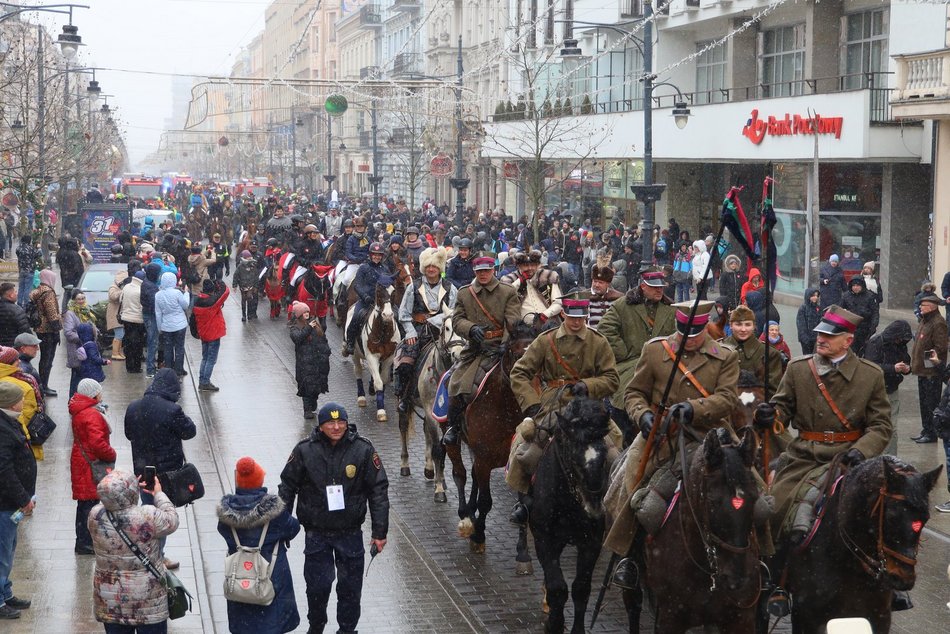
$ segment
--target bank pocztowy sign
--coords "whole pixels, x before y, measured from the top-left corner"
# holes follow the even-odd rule
[[[812,117],[804,117],[798,114],[792,115],[786,112],[783,119],[771,115],[766,119],[760,119],[758,109],[753,109],[750,116],[742,130],[742,134],[756,145],[760,144],[766,136],[825,135],[834,135],[835,139],[840,139],[843,125],[843,117],[823,117],[817,113]]]

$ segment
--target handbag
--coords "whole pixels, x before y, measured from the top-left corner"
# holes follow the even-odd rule
[[[43,411],[37,410],[29,421],[27,427],[30,437],[30,441],[32,445],[43,445],[57,427],[56,423]]]
[[[204,496],[205,490],[200,474],[195,466],[191,463],[185,462],[179,469],[162,473],[158,475],[163,491],[176,507],[181,507],[200,499]]]
[[[114,528],[122,540],[136,556],[147,570],[160,581],[166,587],[169,619],[179,619],[192,609],[192,597],[178,577],[168,569],[163,575],[142,551],[118,525],[112,512],[107,510],[107,515]]]
[[[115,462],[113,461],[109,462],[100,460],[93,461],[89,459],[81,444],[80,445],[77,440],[77,444],[84,459],[89,464],[94,482],[97,484],[115,469]]]

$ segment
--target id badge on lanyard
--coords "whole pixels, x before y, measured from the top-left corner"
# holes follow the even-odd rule
[[[335,511],[344,510],[345,506],[344,501],[343,486],[338,484],[336,485],[330,485],[326,486],[327,504],[329,511]]]

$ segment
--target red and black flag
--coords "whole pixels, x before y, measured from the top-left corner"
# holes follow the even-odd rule
[[[770,283],[770,288],[775,288],[778,270],[777,255],[775,243],[771,236],[777,221],[772,201],[771,186],[775,180],[770,176],[766,176],[763,183],[761,225],[760,230],[760,245],[766,245],[767,252],[762,253],[769,265],[767,273]]]
[[[750,260],[756,260],[756,255],[753,247],[754,241],[752,232],[738,196],[743,188],[737,186],[730,189],[723,203],[721,221],[743,249]]]

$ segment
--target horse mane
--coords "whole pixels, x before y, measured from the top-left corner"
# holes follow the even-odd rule
[[[709,442],[711,438],[718,442],[722,448],[723,461],[719,468],[727,485],[733,489],[742,489],[747,492],[755,491],[751,470],[743,461],[743,457],[739,449],[741,442],[735,443],[727,429],[720,428],[715,435],[707,436],[705,442]],[[699,450],[694,453],[702,468],[698,472],[704,474],[706,466],[705,451]]]
[[[739,388],[750,388],[763,387],[763,383],[760,377],[754,372],[747,370],[740,370],[737,386]]]
[[[582,444],[589,444],[598,439],[603,439],[609,432],[610,417],[602,401],[583,397],[573,398],[559,413],[558,422],[559,427],[570,427],[570,433]],[[574,421],[580,421],[580,425],[574,425]]]
[[[915,476],[921,475],[919,471],[912,465],[892,455],[881,455],[864,461],[852,469],[849,480],[853,480],[856,488],[864,492],[870,497],[877,495],[886,478],[885,465],[891,469],[893,473],[903,479],[903,486],[901,491],[894,491],[905,495],[907,503],[916,508],[926,508],[929,503],[929,490],[924,486],[917,486]]]
[[[537,334],[536,329],[530,324],[523,321],[519,321],[512,330],[511,337],[514,340],[534,339]]]

